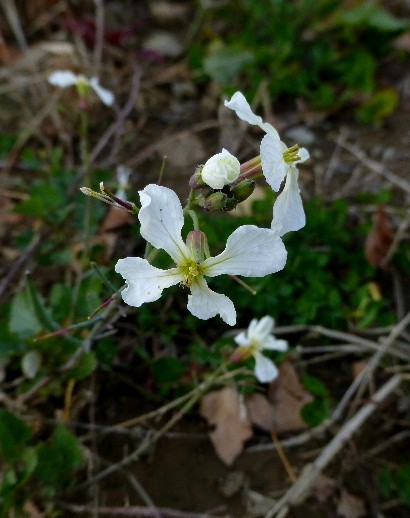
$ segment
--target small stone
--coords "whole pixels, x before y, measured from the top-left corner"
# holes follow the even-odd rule
[[[172,58],[176,58],[180,56],[183,51],[183,46],[175,36],[168,32],[164,31],[158,31],[152,33],[144,42],[142,46],[144,50],[149,50],[154,51],[164,56]]]

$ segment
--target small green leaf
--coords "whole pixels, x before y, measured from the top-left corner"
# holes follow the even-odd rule
[[[302,383],[306,390],[312,394],[319,397],[327,398],[329,394],[328,390],[324,383],[318,378],[311,376],[307,375],[302,377]]]
[[[185,370],[185,366],[183,362],[177,358],[171,357],[163,357],[155,360],[152,366],[152,373],[157,383],[162,384],[166,384],[175,382],[180,380]]]
[[[58,424],[55,429],[50,444],[43,444],[39,446],[37,451],[38,457],[38,463],[35,472],[36,476],[46,485],[55,488],[70,482],[75,471],[83,463],[83,457],[81,448],[77,440],[73,434],[69,432],[63,424]]]
[[[30,440],[32,436],[32,433],[29,427],[19,418],[12,413],[4,409],[0,409],[0,455],[8,462],[16,462],[21,456],[25,448],[25,446]]]
[[[390,468],[386,467],[380,472],[379,477],[378,483],[381,494],[386,498],[390,498],[393,492],[394,485],[393,480],[393,474]]]
[[[397,490],[400,497],[403,501],[410,505],[410,463],[406,463],[399,466],[397,470],[396,476],[396,480]]]
[[[11,306],[10,315],[9,328],[12,333],[16,333],[20,337],[25,338],[29,336],[37,335],[43,328],[42,324],[39,320],[37,316],[29,290],[27,285],[24,290],[16,294],[13,299]]]
[[[319,399],[304,405],[301,411],[301,416],[308,426],[312,428],[317,426],[325,420],[329,415],[329,410],[327,401],[324,399]]]
[[[253,54],[249,51],[242,50],[231,48],[223,47],[217,49],[204,59],[203,65],[204,67],[204,71],[213,79],[223,84],[229,84],[244,68],[247,65],[254,60]]]
[[[398,105],[399,99],[398,93],[394,89],[386,88],[375,93],[371,98],[371,99],[358,109],[356,113],[360,121],[369,124],[373,124],[377,125],[383,122],[383,121],[387,116],[391,115]]]
[[[40,368],[41,364],[41,357],[40,353],[36,350],[31,350],[26,353],[23,357],[21,361],[21,367],[24,374],[27,378],[31,379],[35,378]]]
[[[91,375],[97,366],[97,360],[93,352],[84,352],[77,361],[76,366],[69,371],[69,377],[77,380],[85,378]]]

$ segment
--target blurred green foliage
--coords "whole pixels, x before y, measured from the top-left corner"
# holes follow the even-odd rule
[[[376,1],[316,0],[241,0],[224,2],[220,7],[209,8],[204,11],[204,24],[202,35],[190,49],[190,62],[198,78],[211,77],[232,94],[233,87],[256,91],[263,81],[268,81],[268,88],[273,100],[304,96],[316,109],[340,107],[349,101],[373,94],[376,88],[375,75],[381,59],[390,53],[392,39],[409,26],[408,21],[397,18]],[[385,100],[383,105],[385,110],[393,105]]]

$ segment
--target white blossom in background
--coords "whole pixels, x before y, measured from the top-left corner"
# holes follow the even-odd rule
[[[285,185],[274,204],[272,226],[282,235],[290,231],[296,231],[303,227],[306,222],[304,211],[298,185],[298,175],[297,164],[303,162],[309,158],[309,152],[304,148],[300,148],[296,145],[289,148],[281,141],[278,133],[272,125],[263,121],[261,117],[254,114],[249,104],[241,92],[236,92],[229,101],[225,101],[225,106],[235,111],[238,117],[252,125],[258,125],[266,134],[261,141],[260,152],[262,170],[267,182],[274,191],[278,192],[283,181],[285,180]]]
[[[204,165],[201,171],[201,175],[203,182],[214,189],[221,189],[226,185],[230,184],[237,179],[240,173],[240,164],[239,160],[225,149],[223,149],[222,152],[215,155],[208,159],[208,160]]]
[[[49,83],[60,88],[64,88],[72,86],[76,86],[80,92],[86,91],[89,88],[93,89],[94,91],[103,103],[108,106],[112,106],[115,98],[113,93],[99,85],[99,81],[97,77],[92,77],[90,80],[81,74],[77,75],[70,71],[66,70],[59,71],[56,71],[51,74],[48,79]]]
[[[236,313],[233,303],[227,296],[214,292],[208,287],[205,277],[214,277],[222,274],[261,277],[281,270],[286,262],[286,250],[277,232],[248,225],[239,227],[229,237],[224,251],[218,255],[200,260],[184,242],[181,235],[184,219],[182,206],[175,192],[165,187],[151,184],[139,192],[141,205],[138,217],[141,225],[140,230],[142,237],[154,247],[166,251],[174,261],[175,267],[165,270],[154,267],[145,259],[137,257],[129,257],[119,260],[114,269],[125,279],[127,286],[121,293],[124,302],[132,306],[138,307],[145,303],[158,300],[165,288],[178,284],[190,289],[187,308],[196,317],[205,320],[218,315],[229,325],[234,325],[236,321]]]
[[[117,191],[115,195],[118,198],[123,201],[127,201],[126,191],[129,187],[129,178],[133,172],[130,168],[120,165],[117,168],[117,175],[118,186]]]
[[[253,319],[250,324],[246,332],[242,332],[236,336],[234,340],[239,346],[237,354],[246,357],[253,356],[255,360],[255,376],[260,382],[265,383],[273,381],[278,375],[278,370],[274,363],[261,352],[264,350],[286,351],[288,347],[287,341],[275,338],[272,334],[275,322],[273,318],[269,316],[265,316],[261,320]]]

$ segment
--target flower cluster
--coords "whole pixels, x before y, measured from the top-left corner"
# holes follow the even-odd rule
[[[206,319],[219,315],[229,326],[236,323],[236,313],[232,301],[225,295],[216,293],[209,288],[206,279],[225,274],[233,276],[260,277],[279,271],[284,267],[287,253],[281,238],[286,232],[298,230],[305,225],[305,217],[298,186],[298,175],[297,164],[307,159],[309,155],[306,150],[295,145],[289,148],[281,141],[277,132],[272,126],[253,113],[243,94],[237,91],[225,105],[236,112],[239,118],[251,124],[259,126],[265,133],[260,145],[260,156],[241,165],[238,159],[225,149],[208,160],[190,179],[191,194],[187,207],[183,209],[176,193],[166,187],[150,184],[139,192],[141,207],[138,213],[142,237],[156,249],[164,249],[176,265],[168,270],[158,269],[147,260],[135,256],[118,260],[115,269],[125,279],[127,286],[122,292],[122,298],[127,304],[138,307],[145,303],[159,299],[164,289],[177,284],[189,289],[187,309],[196,317]],[[224,251],[214,257],[210,256],[206,236],[195,225],[195,231],[189,234],[185,243],[181,235],[185,212],[193,213],[198,206],[211,210],[230,210],[250,195],[254,186],[253,177],[262,174],[273,190],[278,191],[283,181],[284,187],[274,203],[272,224],[270,229],[247,225],[239,227],[229,236]],[[194,224],[198,222],[195,214]]]

